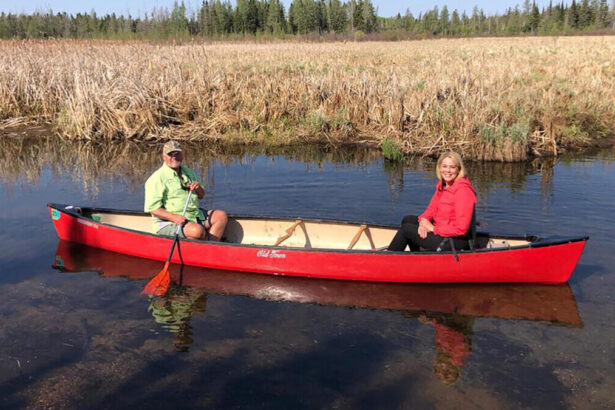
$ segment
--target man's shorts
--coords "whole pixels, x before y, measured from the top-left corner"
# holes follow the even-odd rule
[[[170,236],[174,237],[176,233],[177,227],[178,226],[174,223],[169,223],[157,231],[156,235],[166,236]],[[183,229],[180,229],[179,234],[179,238],[183,239],[187,238],[186,237],[183,232]]]
[[[176,233],[177,227],[176,223],[169,223],[157,231],[157,235],[174,237]],[[204,214],[206,215],[209,220],[213,211],[213,210],[202,209]],[[179,238],[186,239],[183,229],[180,229]],[[197,223],[198,223],[204,226],[205,221],[197,219]],[[211,225],[211,220],[210,223]]]

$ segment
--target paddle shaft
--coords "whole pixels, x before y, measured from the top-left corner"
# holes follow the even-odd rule
[[[177,227],[175,236],[169,255],[167,259],[167,263],[169,263],[171,259],[176,245],[179,240],[179,234],[182,227],[183,226],[178,224]],[[189,193],[188,197],[183,209],[182,213],[182,217],[184,217],[192,195],[193,191],[191,190]]]

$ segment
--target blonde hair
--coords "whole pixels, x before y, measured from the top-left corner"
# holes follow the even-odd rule
[[[441,172],[440,170],[443,160],[447,158],[451,158],[460,171],[455,179],[455,181],[460,178],[467,176],[467,172],[461,156],[457,153],[453,151],[449,151],[442,154],[439,158],[436,165],[436,174],[438,179],[441,180],[442,178]]]

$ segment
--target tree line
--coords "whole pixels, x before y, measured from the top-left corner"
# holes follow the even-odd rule
[[[233,37],[274,37],[282,38],[295,35],[309,35],[351,34],[355,38],[374,33],[392,34],[398,37],[544,34],[548,35],[589,32],[615,32],[615,1],[609,6],[606,0],[574,0],[570,3],[561,2],[540,8],[533,2],[525,0],[523,4],[508,8],[504,13],[488,15],[475,6],[471,13],[455,10],[450,11],[447,6],[437,7],[415,16],[408,10],[393,17],[379,17],[371,0],[293,0],[287,11],[280,0],[237,0],[234,5],[227,0],[203,1],[198,10],[188,10],[183,2],[175,2],[171,9],[159,8],[140,16],[109,14],[99,16],[95,12],[71,14],[48,11],[29,14],[0,13],[0,38],[143,39],[183,39],[196,38],[217,39]]]

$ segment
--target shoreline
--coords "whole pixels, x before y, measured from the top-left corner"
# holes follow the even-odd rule
[[[437,159],[439,154],[425,155],[418,153],[405,154],[401,157],[395,158],[387,158],[380,145],[367,142],[344,142],[336,144],[329,141],[289,141],[283,144],[268,144],[264,141],[253,141],[247,142],[234,139],[229,140],[219,139],[213,140],[205,137],[200,139],[180,140],[184,143],[195,146],[211,143],[207,148],[213,153],[240,154],[247,152],[266,153],[272,150],[278,150],[283,153],[291,152],[302,147],[308,147],[312,150],[319,151],[323,153],[333,150],[365,150],[373,153],[392,163],[402,163],[417,158],[430,158]],[[0,139],[23,140],[43,139],[64,141],[70,144],[109,147],[124,145],[128,143],[147,149],[160,145],[165,139],[134,140],[118,139],[95,140],[89,139],[67,139],[54,132],[51,125],[36,125],[32,123],[28,125],[19,125],[7,127],[0,126]],[[598,140],[592,144],[564,150],[555,155],[548,151],[543,155],[536,155],[536,153],[528,153],[527,159],[514,161],[474,160],[470,158],[463,158],[469,162],[478,162],[521,163],[535,160],[561,157],[571,155],[581,155],[604,149],[615,148],[615,137]]]

